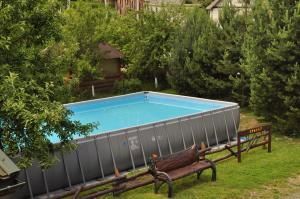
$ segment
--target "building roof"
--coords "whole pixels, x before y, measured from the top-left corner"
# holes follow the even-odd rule
[[[0,149],[0,180],[3,179],[7,178],[12,174],[20,171],[20,170],[8,156]]]
[[[183,0],[146,0],[147,3],[154,4],[163,4],[161,3],[168,4],[182,4],[183,2]]]
[[[210,10],[216,7],[217,7],[217,5],[223,0],[215,0],[211,2],[206,8],[206,10]]]
[[[104,59],[111,59],[120,58],[124,57],[123,53],[117,49],[108,44],[104,42],[101,42],[98,46],[99,52]]]
[[[226,1],[222,0],[215,0],[211,2],[206,8],[206,10],[212,10],[214,8],[219,8],[223,7],[224,3],[226,3]],[[250,5],[244,5],[244,3],[242,1],[238,0],[230,0],[228,1],[233,7],[238,8],[250,8]]]

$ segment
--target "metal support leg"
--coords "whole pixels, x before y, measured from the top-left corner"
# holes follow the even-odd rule
[[[204,121],[204,117],[202,117],[202,121],[205,134],[206,138],[207,146],[210,147],[209,139],[208,138],[207,129]]]
[[[153,124],[153,129],[155,138],[159,152],[160,157],[162,157],[162,154],[160,146],[158,139],[156,130],[156,126],[154,125]]]
[[[133,157],[129,142],[128,135],[127,136],[127,131],[125,131],[125,134],[128,146],[129,151],[132,164],[133,168],[133,170],[135,170],[135,166]]]
[[[233,110],[232,109],[231,113],[234,124],[234,128],[235,130],[236,136],[238,136],[238,132],[237,128],[238,128],[236,125],[236,123],[235,118],[233,114]]]
[[[230,144],[230,138],[228,128],[227,122],[226,118],[225,111],[223,113],[224,119],[226,130],[228,140],[228,144]]]
[[[114,167],[115,171],[117,168],[114,156],[111,145],[110,135],[108,133],[107,136],[108,141],[111,154]]]
[[[70,191],[72,189],[72,185],[69,174],[67,166],[65,160],[64,153],[63,152],[61,153],[62,157],[62,161],[66,175],[69,187]]]
[[[173,153],[170,141],[169,136],[167,129],[166,121],[165,123],[164,121],[164,126],[165,132],[167,136],[168,145],[169,145],[170,154],[174,154]]]
[[[137,133],[139,141],[143,156],[145,166],[147,166],[146,156],[145,155],[144,148],[141,141],[140,136],[140,130],[141,129],[137,128]]]
[[[186,145],[183,132],[181,121],[179,118],[178,121],[180,127],[182,139],[184,147],[184,149],[186,149]]]
[[[102,163],[98,148],[97,144],[96,137],[94,139],[94,143],[97,155],[98,165],[99,163],[100,171],[103,179],[105,177],[104,174]]]
[[[49,197],[50,199],[50,195],[47,181],[45,170],[42,169],[42,174],[45,187],[48,199]]]
[[[82,178],[84,185],[86,182],[84,172],[82,166],[79,155],[78,149],[75,150],[77,158],[77,159],[79,166]]]
[[[30,196],[31,199],[35,198],[33,196],[33,194],[31,184],[29,175],[27,169],[25,169],[25,174],[27,183]]]
[[[214,120],[214,119],[213,115],[214,116],[212,113],[211,117],[212,115],[212,120],[214,132],[217,144],[218,148],[219,147],[219,143],[217,134]]]
[[[195,146],[196,144],[194,136],[194,133],[192,125],[191,127],[191,131],[193,143]]]

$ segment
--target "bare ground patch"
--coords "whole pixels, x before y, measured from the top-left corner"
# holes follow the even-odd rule
[[[293,177],[286,179],[288,180],[281,181],[277,181],[269,185],[266,185],[254,190],[249,192],[241,197],[241,198],[246,199],[255,199],[259,198],[264,199],[266,198],[271,199],[300,199],[300,175],[295,176],[297,177]]]

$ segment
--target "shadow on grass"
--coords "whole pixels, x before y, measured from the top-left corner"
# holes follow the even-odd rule
[[[211,182],[211,173],[210,171],[206,172],[206,171],[201,175],[199,181],[197,178],[197,174],[193,174],[189,176],[179,179],[173,182],[174,198],[178,194],[189,189],[195,189],[197,185],[198,186],[202,186],[200,185],[205,184],[211,183],[214,184],[218,182]],[[168,187],[165,183],[159,191],[158,194],[162,195],[167,197],[168,191]]]

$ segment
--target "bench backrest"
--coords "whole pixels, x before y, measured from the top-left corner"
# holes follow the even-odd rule
[[[192,148],[187,149],[184,151],[174,154],[171,155],[165,158],[158,160],[155,161],[156,170],[160,171],[165,172],[186,166],[191,164],[197,161],[197,147],[195,146],[190,147]]]

